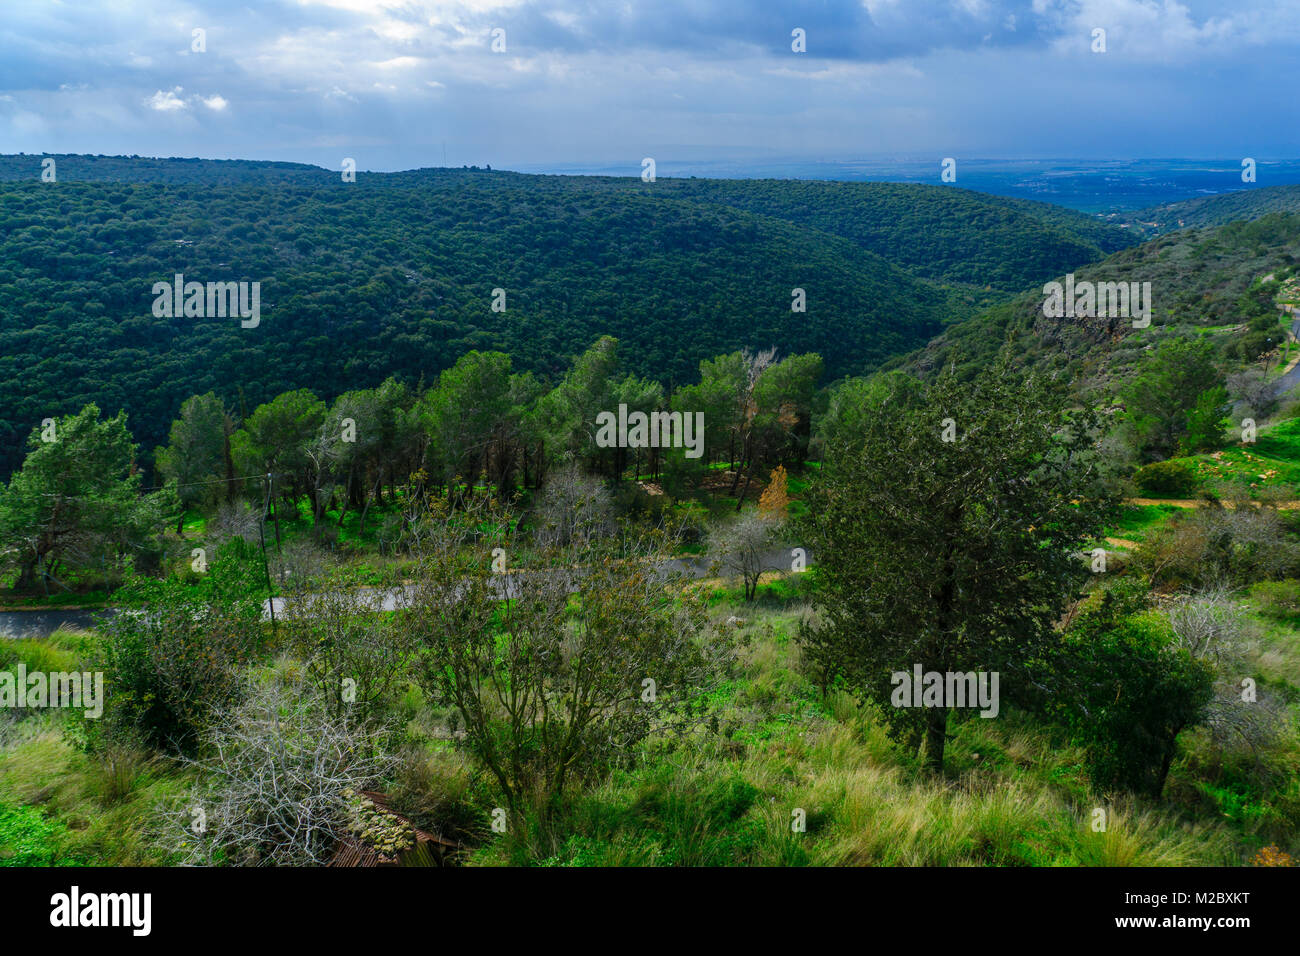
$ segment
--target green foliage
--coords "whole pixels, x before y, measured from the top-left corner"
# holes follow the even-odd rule
[[[908,359],[886,363],[885,368],[900,364],[928,378],[955,361],[963,379],[990,363],[1009,338],[1015,342],[1020,365],[1083,384],[1083,401],[1110,407],[1151,364],[1153,347],[1158,349],[1164,340],[1204,331],[1204,346],[1218,363],[1241,365],[1236,343],[1252,331],[1233,332],[1248,319],[1240,313],[1244,297],[1268,273],[1284,274],[1300,258],[1300,210],[1268,214],[1255,221],[1171,232],[1135,247],[1118,251],[1101,262],[1073,269],[1078,283],[1150,281],[1153,296],[1152,327],[1135,330],[1126,318],[1044,318],[1042,286],[1032,288],[1008,303],[993,304],[954,324]],[[1215,376],[1188,393],[1180,410],[1161,410],[1155,398],[1149,411],[1157,424],[1182,414],[1204,390],[1223,382]],[[1175,420],[1173,434],[1162,439],[1166,455],[1173,451],[1181,424]],[[1260,195],[1266,190],[1253,190],[1212,199]],[[1134,446],[1148,444],[1142,434]],[[1286,187],[1294,198],[1298,187]],[[1270,322],[1277,326],[1276,309]]]
[[[400,613],[401,626],[427,649],[415,676],[429,699],[455,708],[464,724],[469,747],[495,779],[511,811],[557,807],[571,785],[598,778],[651,736],[681,731],[691,722],[697,697],[715,672],[721,639],[709,640],[698,596],[681,592],[680,576],[665,570],[660,535],[624,527],[612,536],[559,543],[545,554],[548,567],[563,570],[518,573],[511,583],[510,601],[503,601],[498,577],[491,572],[495,549],[519,553],[500,516],[480,505],[467,513],[430,512],[411,606]]]
[[[1186,429],[1180,441],[1180,450],[1184,455],[1217,449],[1224,444],[1230,406],[1228,402],[1226,387],[1216,386],[1201,393],[1188,413]]]
[[[1137,221],[1156,222],[1159,230],[1190,229],[1218,226],[1259,219],[1279,212],[1300,212],[1300,185],[1289,184],[1237,190],[1217,195],[1197,197],[1167,204],[1133,213],[1132,218]]]
[[[60,189],[42,189],[27,157],[0,157],[0,415],[0,476],[17,467],[22,437],[34,421],[90,403],[127,410],[147,451],[166,443],[168,427],[186,395],[213,392],[230,407],[255,406],[288,389],[311,387],[327,400],[393,376],[412,388],[473,350],[508,352],[517,370],[555,381],[570,358],[604,333],[623,341],[630,373],[666,384],[690,380],[699,360],[745,346],[822,354],[833,374],[857,373],[922,344],[958,310],[966,311],[1014,291],[1128,244],[1129,233],[1069,210],[934,185],[660,179],[650,191],[637,178],[542,176],[453,168],[368,174],[345,193],[328,170],[294,164],[59,156]],[[154,318],[150,309],[152,284],[180,272],[193,281],[260,281],[263,314],[256,330],[227,319]],[[806,315],[791,315],[791,290],[808,284],[817,275]],[[493,288],[507,290],[506,312],[492,312]]]
[[[1214,671],[1208,663],[1196,659],[1174,641],[1165,618],[1148,613],[1127,613],[1122,602],[1113,602],[1078,623],[1068,635],[1061,664],[1068,671],[1062,682],[1076,690],[1069,722],[1077,739],[1085,746],[1090,774],[1098,788],[1121,787],[1159,797],[1163,790],[1176,751],[1178,734],[1202,721],[1213,695]]]
[[[262,646],[262,601],[265,578],[260,552],[237,537],[225,544],[209,562],[209,573],[195,586],[175,580],[140,579],[127,589],[126,596],[142,603],[140,611],[125,610],[106,620],[101,628],[101,640],[91,654],[91,669],[105,673],[107,702],[102,719],[86,722],[83,729],[92,748],[116,737],[138,735],[153,748],[190,753],[215,708],[230,704],[238,692],[241,665],[249,663]]]
[[[165,479],[175,483],[177,496],[183,508],[194,508],[217,500],[223,490],[220,481],[234,477],[229,445],[232,421],[220,399],[212,392],[199,396],[193,396],[182,403],[179,416],[172,424],[167,447],[159,449],[156,457],[159,474]],[[177,525],[179,535],[184,525]]]
[[[1140,468],[1134,476],[1134,482],[1138,490],[1147,496],[1187,497],[1195,492],[1199,484],[1195,469],[1185,462],[1173,460],[1151,463]]]
[[[1049,643],[1060,611],[1087,573],[1074,550],[1101,530],[1110,498],[1092,446],[1097,422],[1088,412],[1070,412],[1067,397],[1043,382],[1016,375],[1005,359],[966,385],[946,373],[929,387],[900,378],[869,398],[875,406],[857,416],[865,428],[856,447],[828,459],[821,486],[810,492],[807,530],[823,587],[816,600],[823,619],[803,636],[812,662],[828,680],[841,673],[860,694],[878,703],[896,733],[915,747],[925,732],[929,764],[941,767],[949,708],[902,708],[891,706],[893,672],[911,673],[914,665],[938,672],[999,671],[1003,690],[1013,696],[1026,661]]]
[[[1212,447],[1221,441],[1226,393],[1223,388],[1223,377],[1217,367],[1213,344],[1202,339],[1175,338],[1165,342],[1141,365],[1138,376],[1124,391],[1125,417],[1131,441],[1137,453],[1147,459],[1167,457],[1174,454],[1181,442],[1200,448]],[[1197,431],[1191,431],[1194,415]]]
[[[18,589],[33,589],[39,579],[46,591],[70,570],[115,564],[129,554],[137,566],[147,567],[157,559],[156,540],[163,518],[176,504],[170,492],[142,497],[125,412],[101,421],[98,407],[89,404],[76,415],[65,416],[34,429],[28,441],[29,453],[21,468],[0,495],[0,542],[12,549],[7,556],[19,566]]]
[[[61,859],[61,836],[67,828],[45,818],[40,809],[35,807],[12,807],[0,802],[0,866],[27,867],[44,867],[61,864],[66,865],[68,861]]]

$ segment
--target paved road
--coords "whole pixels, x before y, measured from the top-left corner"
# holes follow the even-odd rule
[[[1295,365],[1276,380],[1274,384],[1274,396],[1280,398],[1300,383],[1300,359]],[[1286,307],[1293,317],[1290,331],[1293,338],[1300,342],[1300,318],[1296,317],[1300,314],[1294,306]]]
[[[65,626],[86,629],[94,627],[96,611],[49,610],[43,609],[0,612],[0,639],[39,638],[47,637],[55,631]]]
[[[99,613],[120,614],[120,609],[109,608],[105,612],[95,611],[25,610],[0,612],[0,639],[44,638],[65,625],[87,630],[93,627]],[[374,610],[393,611],[409,605],[412,594],[410,586],[384,590],[364,589]],[[695,578],[708,577],[712,559],[707,557],[677,558],[660,565],[664,571],[685,572]],[[775,550],[763,555],[764,567],[776,569],[789,569],[791,564],[790,550]],[[515,596],[518,592],[518,576],[514,574],[501,575],[501,597]],[[274,598],[275,613],[279,616],[285,613],[285,598]],[[264,618],[270,620],[270,602],[264,602]],[[810,553],[806,560],[809,567],[813,564]]]

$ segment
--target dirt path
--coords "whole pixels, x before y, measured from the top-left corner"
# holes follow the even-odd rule
[[[1126,505],[1154,506],[1167,505],[1182,508],[1194,508],[1204,505],[1203,501],[1195,499],[1165,499],[1143,498],[1131,498],[1124,501]],[[1273,503],[1279,510],[1295,510],[1300,509],[1300,500],[1292,500]],[[1224,502],[1225,507],[1232,507],[1231,502]]]

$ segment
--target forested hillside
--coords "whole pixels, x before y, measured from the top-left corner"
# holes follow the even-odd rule
[[[1281,185],[1195,198],[1154,207],[1131,214],[1133,219],[1150,225],[1158,232],[1166,232],[1175,229],[1224,225],[1231,222],[1253,220],[1274,212],[1300,212],[1300,185]]]
[[[1273,213],[1251,222],[1235,222],[1221,227],[1179,230],[1115,254],[1100,262],[1074,270],[1076,282],[1151,282],[1152,309],[1150,328],[1132,329],[1131,319],[1044,318],[1042,287],[1028,290],[1010,302],[998,304],[965,322],[954,325],[918,353],[900,364],[931,371],[954,359],[967,375],[990,360],[1009,336],[1016,335],[1021,362],[1058,372],[1090,389],[1108,389],[1112,394],[1146,349],[1181,327],[1216,342],[1226,357],[1238,365],[1281,343],[1283,315],[1273,302],[1280,292],[1282,274],[1300,262],[1300,213]],[[1276,273],[1271,290],[1262,287],[1261,280]],[[1257,316],[1268,329],[1252,328],[1249,321]],[[1267,299],[1265,307],[1250,299]],[[1273,336],[1266,343],[1260,334]]]
[[[553,380],[575,355],[603,333],[619,338],[629,370],[672,386],[693,382],[699,360],[743,346],[823,354],[829,376],[863,372],[923,344],[951,319],[1003,297],[992,289],[1019,288],[1098,257],[1128,237],[1077,214],[947,188],[826,183],[733,182],[534,176],[471,169],[361,175],[347,184],[336,173],[297,164],[56,156],[58,182],[40,182],[40,156],[8,156],[0,162],[0,382],[0,470],[8,473],[32,424],[90,403],[128,411],[133,432],[148,450],[158,445],[184,397],[211,389],[237,407],[251,408],[290,387],[313,386],[327,398],[395,376],[413,386],[476,348],[510,353],[516,367]],[[179,273],[189,281],[260,281],[262,315],[255,329],[230,319],[155,318],[153,285]],[[806,294],[806,311],[793,310],[795,288]]]

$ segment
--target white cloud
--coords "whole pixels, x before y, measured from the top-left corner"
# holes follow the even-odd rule
[[[220,112],[225,110],[228,105],[228,101],[218,93],[210,97],[200,97],[200,101],[206,107],[211,110]]]
[[[177,95],[184,91],[182,87],[177,86],[170,91],[158,91],[150,97],[145,100],[145,104],[153,110],[161,112],[172,112],[187,109],[187,104]]]

